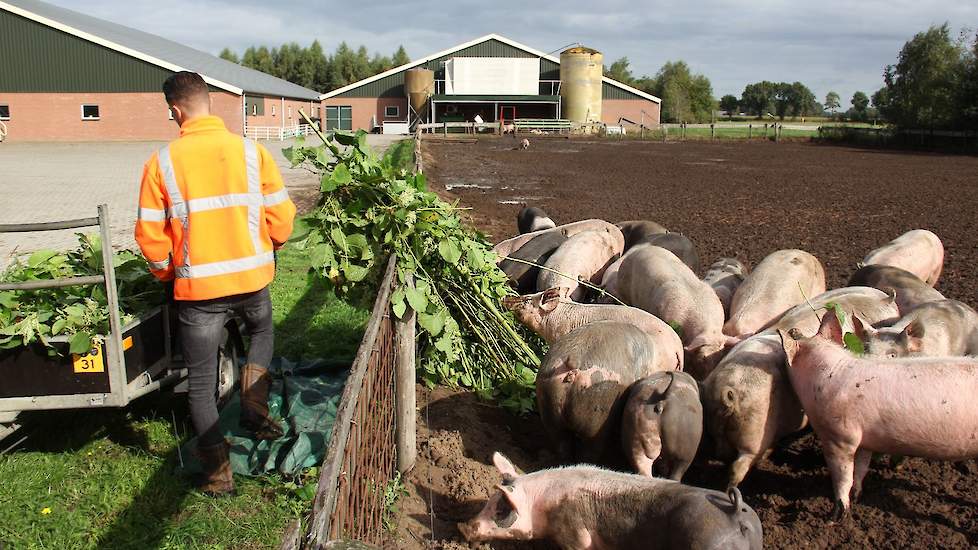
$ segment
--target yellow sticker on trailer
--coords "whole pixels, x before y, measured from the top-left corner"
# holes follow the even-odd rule
[[[73,364],[73,370],[75,374],[96,373],[101,373],[105,371],[104,360],[102,350],[102,346],[98,344],[88,352],[84,354],[72,354]]]

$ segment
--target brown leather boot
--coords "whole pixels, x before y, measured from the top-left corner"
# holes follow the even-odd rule
[[[280,426],[269,417],[268,398],[272,379],[267,369],[255,364],[246,364],[241,371],[241,411],[239,423],[243,428],[253,432],[256,438],[260,440],[274,440],[283,436],[283,432]]]
[[[233,480],[233,475],[230,463],[229,454],[230,445],[223,439],[220,443],[210,446],[197,446],[196,453],[202,465],[202,472],[195,481],[195,487],[206,495],[212,497],[235,496],[236,492]]]

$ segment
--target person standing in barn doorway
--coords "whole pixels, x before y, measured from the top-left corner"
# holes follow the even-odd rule
[[[135,237],[156,278],[172,284],[173,298],[177,306],[183,356],[189,373],[189,405],[203,471],[195,486],[210,496],[235,494],[228,445],[220,431],[216,401],[218,354],[228,316],[234,312],[244,321],[250,341],[246,365],[241,370],[241,424],[259,439],[274,439],[283,435],[280,426],[270,418],[267,401],[271,380],[267,369],[273,355],[272,307],[268,287],[275,274],[275,253],[290,236],[296,211],[272,157],[262,145],[229,132],[221,118],[210,114],[211,103],[208,86],[200,75],[181,70],[163,83],[163,94],[180,129],[180,137],[158,151],[145,163],[141,184]]]

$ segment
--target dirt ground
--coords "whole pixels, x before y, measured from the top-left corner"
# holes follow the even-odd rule
[[[425,170],[432,189],[471,208],[472,222],[497,242],[515,233],[515,216],[522,203],[543,207],[558,224],[593,217],[612,221],[650,218],[693,239],[705,267],[720,256],[735,256],[753,266],[774,249],[800,248],[810,251],[824,263],[830,288],[842,286],[866,252],[913,228],[927,228],[941,236],[946,249],[945,268],[937,288],[947,296],[976,305],[977,276],[972,268],[978,260],[975,237],[978,221],[978,158],[851,148],[803,143],[726,142],[652,143],[532,138],[529,150],[519,151],[511,138],[486,139],[472,144],[430,142],[425,145]],[[884,461],[874,465],[866,479],[864,494],[847,522],[828,526],[825,519],[831,508],[831,485],[816,438],[809,431],[781,445],[749,474],[740,489],[763,520],[766,548],[910,547],[961,548],[978,546],[978,464],[974,461],[955,463],[910,459],[893,469]],[[555,463],[537,417],[516,418],[465,393],[419,388],[419,463],[408,480],[409,496],[401,501],[400,548],[468,548],[453,525],[476,514],[498,480],[489,456],[498,449],[528,472]],[[699,462],[683,480],[694,485],[722,488],[726,469],[719,462]],[[545,545],[492,544],[491,548],[549,548]]]

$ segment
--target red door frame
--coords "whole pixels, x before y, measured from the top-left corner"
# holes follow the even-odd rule
[[[514,120],[516,117],[516,106],[509,105],[507,106],[500,106],[499,111],[499,115],[498,117],[500,122],[505,123],[507,119],[504,114],[506,110],[510,110],[512,114],[512,118],[508,120]]]

